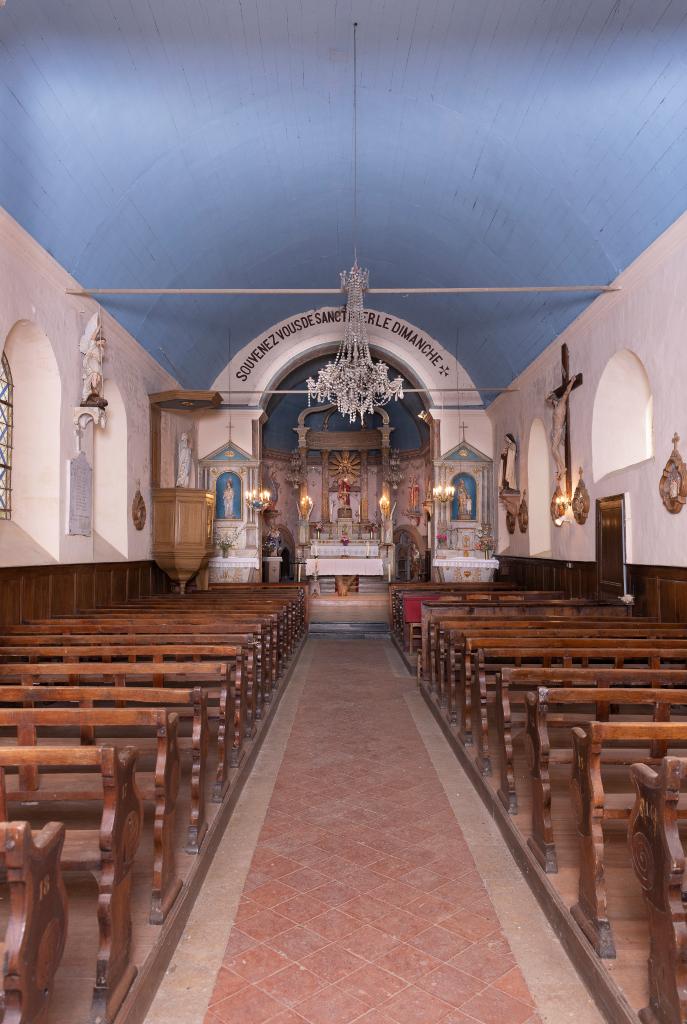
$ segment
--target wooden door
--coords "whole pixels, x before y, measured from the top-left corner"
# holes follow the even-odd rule
[[[623,495],[619,495],[596,500],[596,540],[597,562],[597,591],[600,598],[619,597],[626,592],[625,535],[625,520],[624,499]]]

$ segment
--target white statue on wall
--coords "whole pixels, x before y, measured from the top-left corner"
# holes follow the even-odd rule
[[[559,398],[554,391],[546,397],[547,402],[553,407],[552,424],[550,438],[551,452],[556,465],[557,480],[563,491],[566,474],[566,466],[564,446],[566,425],[567,409],[570,394],[578,378],[573,377],[569,380],[563,393]]]
[[[176,487],[188,488],[190,484],[192,464],[192,444],[188,433],[185,432],[181,434],[178,445],[178,466],[176,482]]]
[[[80,343],[80,350],[83,354],[82,365],[82,384],[81,407],[96,407],[104,409],[108,404],[103,394],[103,361],[105,340],[99,323],[91,337],[84,336]]]
[[[501,453],[501,479],[499,483],[499,487],[501,491],[511,492],[517,492],[517,483],[515,466],[517,451],[517,444],[514,437],[510,432],[505,435],[504,446]]]

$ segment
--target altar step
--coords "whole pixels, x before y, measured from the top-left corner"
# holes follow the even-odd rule
[[[315,622],[310,624],[309,631],[309,637],[316,639],[387,639],[390,632],[388,622],[360,622]]]
[[[376,624],[388,622],[389,616],[389,602],[388,593],[350,593],[343,598],[334,594],[322,594],[318,597],[312,595],[309,601],[309,620],[312,625],[319,624]]]
[[[358,576],[359,583],[357,593],[362,594],[386,594],[388,591],[388,581],[383,577]],[[335,595],[335,584],[333,576],[319,576],[320,592],[323,595]]]

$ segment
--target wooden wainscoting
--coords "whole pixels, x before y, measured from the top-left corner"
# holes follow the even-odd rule
[[[547,558],[511,557],[499,556],[500,565],[499,579],[509,580],[525,589],[534,590],[561,590],[569,597],[595,597],[597,588],[597,574],[596,563],[583,561],[568,562]]]
[[[597,563],[584,561],[568,562],[553,559],[500,556],[499,578],[512,581],[526,589],[548,589],[563,590],[568,597],[597,597]],[[627,588],[636,598],[636,614],[654,617],[661,621],[687,622],[687,567],[679,567],[627,564]]]
[[[130,561],[132,562],[86,563],[8,568],[0,568],[0,626],[16,624],[33,619],[80,612],[124,602],[166,591],[169,583],[161,570],[151,561]]]

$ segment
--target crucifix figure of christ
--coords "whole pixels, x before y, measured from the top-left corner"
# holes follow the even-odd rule
[[[551,451],[556,464],[557,482],[561,492],[570,496],[572,492],[571,453],[569,412],[569,398],[572,391],[582,385],[584,376],[580,373],[570,377],[569,366],[569,354],[567,345],[563,344],[561,352],[561,385],[549,394],[546,400],[553,408],[551,433],[550,437]]]

